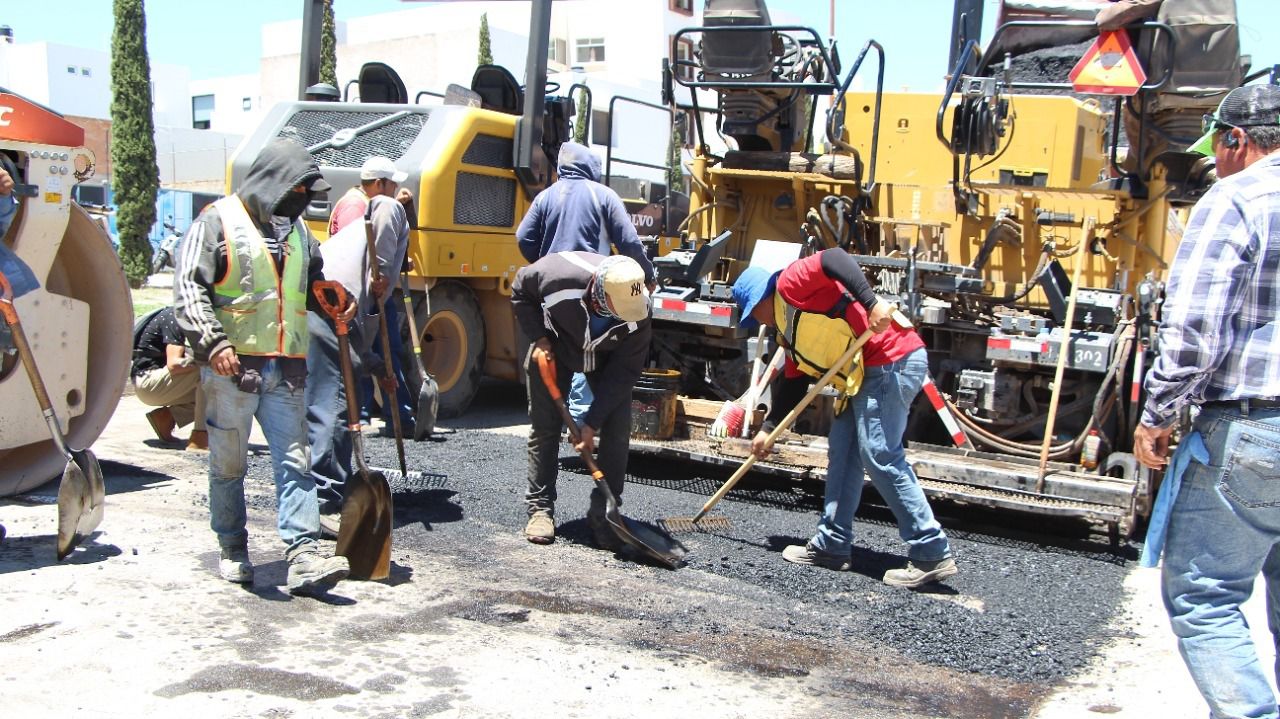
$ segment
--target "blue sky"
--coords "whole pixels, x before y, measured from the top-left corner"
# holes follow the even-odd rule
[[[189,0],[147,0],[148,48],[153,62],[190,66],[193,79],[257,72],[261,24],[301,17],[303,0],[215,0],[206,3]],[[869,37],[878,40],[886,49],[886,87],[933,91],[939,88],[945,69],[953,3],[949,0],[836,0],[837,35],[841,40],[842,56],[849,64]],[[0,7],[0,23],[12,26],[18,42],[46,41],[105,50],[110,49],[111,0],[71,0],[28,2],[9,0]],[[1280,52],[1265,43],[1268,29],[1273,37],[1280,24],[1280,3],[1275,0],[1237,0],[1244,53],[1253,55],[1255,68],[1280,62]],[[830,0],[769,0],[771,10],[794,14],[826,36],[829,25]],[[340,19],[401,9],[414,5],[396,0],[335,0],[335,13]],[[662,2],[667,0],[616,0],[620,3]],[[995,14],[993,0],[987,0],[987,15]],[[874,72],[873,63],[864,71]]]

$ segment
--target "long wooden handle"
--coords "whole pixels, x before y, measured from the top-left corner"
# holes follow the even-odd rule
[[[767,436],[766,446],[773,444],[779,436],[791,426],[808,405],[831,381],[840,370],[853,359],[855,355],[874,334],[870,329],[864,331],[836,362],[826,372],[813,386],[804,397]],[[757,458],[752,453],[738,469],[704,505],[692,521],[696,523],[716,505],[748,471],[754,464]]]
[[[426,374],[422,359],[422,355],[415,313],[412,300],[411,293],[406,274],[401,272],[400,281],[407,320],[409,325],[413,351],[417,364],[420,377],[425,378]],[[426,291],[430,291],[429,286]]]

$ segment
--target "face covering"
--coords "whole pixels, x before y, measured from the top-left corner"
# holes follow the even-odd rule
[[[287,217],[291,220],[297,220],[303,213],[310,202],[311,196],[310,192],[301,193],[290,191],[278,202],[272,212],[279,216]]]

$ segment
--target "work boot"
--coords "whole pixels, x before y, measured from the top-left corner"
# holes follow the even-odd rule
[[[852,565],[850,556],[831,553],[816,549],[811,542],[804,545],[791,545],[786,547],[782,554],[786,561],[798,564],[817,566],[837,571],[848,571]]]
[[[622,551],[624,543],[613,528],[602,515],[598,516],[588,515],[588,522],[592,535],[593,543],[597,548],[616,553]]]
[[[537,544],[549,544],[553,542],[555,537],[555,525],[551,512],[544,510],[538,510],[531,515],[524,531],[527,541]]]
[[[251,584],[253,580],[254,570],[248,555],[247,547],[242,546],[231,548],[224,547],[221,551],[219,565],[220,577],[227,581],[240,584]]]
[[[936,561],[928,561],[914,560],[909,562],[906,568],[889,570],[883,577],[884,583],[894,586],[916,588],[954,576],[959,572],[953,558],[947,557]]]
[[[157,437],[162,441],[168,443],[174,443],[178,441],[171,432],[176,426],[176,422],[169,408],[167,407],[161,407],[147,413],[146,417],[153,429]]]
[[[314,542],[308,542],[289,554],[288,561],[287,588],[290,594],[308,596],[318,596],[325,593],[349,574],[349,564],[347,558],[339,556],[322,557]]]
[[[341,511],[336,509],[329,511],[322,508],[319,515],[320,521],[320,538],[336,540],[340,531],[341,519]]]
[[[208,442],[208,434],[206,430],[193,430],[190,435],[186,448],[189,451],[208,451],[209,447]]]

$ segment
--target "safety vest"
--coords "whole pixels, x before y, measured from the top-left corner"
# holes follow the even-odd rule
[[[239,355],[306,357],[308,343],[306,304],[309,258],[302,231],[296,221],[286,240],[284,271],[279,274],[265,239],[252,221],[238,197],[231,195],[218,200],[213,205],[221,218],[227,250],[227,269],[223,278],[214,285],[214,292],[223,301],[215,302],[214,313]]]
[[[789,355],[801,372],[813,378],[821,378],[845,353],[856,338],[843,313],[843,302],[826,315],[802,310],[788,304],[779,292],[774,292],[774,314],[778,335],[788,345]],[[832,386],[838,391],[837,412],[842,410],[847,398],[857,394],[861,386],[864,374],[862,352],[860,348],[848,363],[833,377]]]

